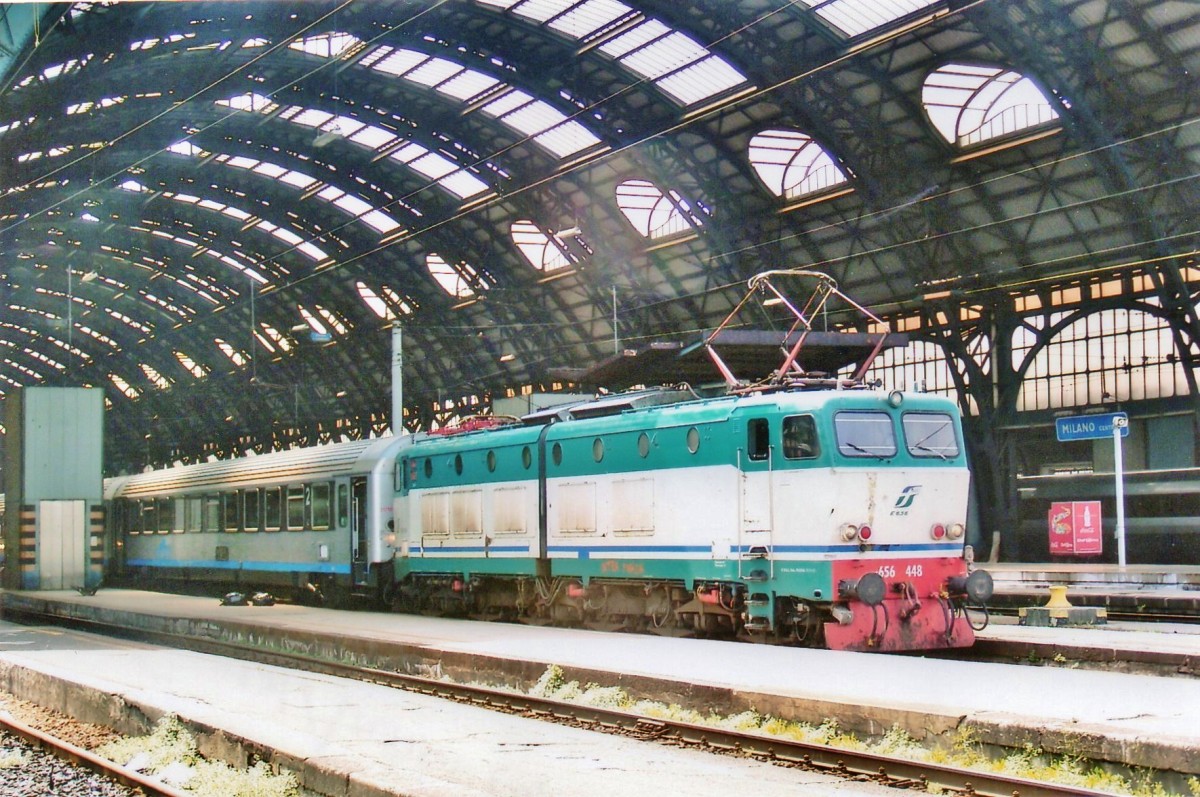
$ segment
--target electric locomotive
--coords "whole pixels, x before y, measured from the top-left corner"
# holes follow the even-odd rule
[[[559,422],[420,439],[398,453],[394,603],[399,609],[676,634],[748,636],[850,649],[906,650],[971,645],[974,637],[963,606],[988,598],[986,573],[969,571],[963,552],[969,479],[957,413],[951,401],[926,394],[824,391],[730,397],[640,408],[629,405],[657,397],[652,393],[575,406]]]
[[[767,380],[749,386],[736,379],[716,346],[753,337],[722,324],[700,347],[728,378],[724,395],[704,398],[683,387],[635,391],[606,397],[492,428],[423,436],[397,453],[392,606],[406,610],[672,634],[739,637],[857,650],[917,650],[971,645],[975,637],[967,606],[981,606],[991,595],[991,578],[973,567],[965,536],[969,481],[959,413],[953,401],[927,394],[867,389],[861,376],[888,336],[849,334],[851,356],[861,361],[849,377],[833,377],[810,368],[836,344],[845,358],[847,335],[814,331],[812,320],[831,296],[843,297],[827,276],[788,272],[818,279],[818,288],[802,308],[787,304],[798,320],[790,331],[767,336],[785,361]],[[751,294],[779,296],[772,273],[751,280]]]

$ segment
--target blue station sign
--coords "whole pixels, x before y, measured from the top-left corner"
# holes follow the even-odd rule
[[[1122,412],[1114,413],[1063,417],[1055,419],[1057,441],[1061,442],[1112,438],[1114,425],[1120,428],[1121,437],[1127,437],[1129,433],[1127,413]]]

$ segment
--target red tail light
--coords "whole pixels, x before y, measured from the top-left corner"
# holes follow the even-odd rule
[[[944,538],[946,534],[946,529],[943,524],[937,523],[931,529],[931,535],[933,539],[940,540]]]
[[[872,528],[866,524],[859,527],[859,538],[863,541],[867,541],[871,539],[873,532]]]

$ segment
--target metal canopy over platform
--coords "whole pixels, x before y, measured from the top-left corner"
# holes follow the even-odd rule
[[[991,414],[1012,411],[1022,366],[1006,355],[1017,327],[1046,338],[1062,326],[1060,298],[1160,316],[1192,393],[1200,336],[1196,307],[1200,141],[1200,8],[1157,0],[917,0],[900,4],[830,0],[367,0],[288,3],[246,1],[47,4],[35,36],[0,41],[13,55],[0,90],[0,391],[35,385],[104,387],[108,406],[106,462],[109,472],[382,434],[389,428],[390,326],[403,325],[406,425],[426,429],[487,409],[493,396],[560,389],[554,368],[586,368],[624,347],[647,352],[616,381],[663,381],[656,368],[676,367],[676,378],[701,381],[703,357],[670,343],[715,327],[735,303],[748,277],[768,267],[824,270],[848,293],[951,362],[954,376],[938,387],[978,410],[981,430],[1004,427]],[[803,368],[832,372],[855,356],[813,354]],[[769,311],[744,326],[769,329],[779,318]]]

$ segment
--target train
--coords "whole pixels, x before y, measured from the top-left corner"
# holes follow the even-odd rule
[[[721,326],[694,350],[710,357],[726,379],[725,390],[706,394],[686,384],[630,388],[511,418],[485,416],[439,430],[184,466],[109,480],[106,490],[115,575],[140,584],[275,590],[342,604],[357,598],[396,611],[672,635],[745,639],[846,650],[907,651],[970,646],[985,619],[993,582],[965,542],[970,477],[958,407],[947,397],[868,386],[860,377],[885,338],[859,335],[838,358],[801,356],[804,346],[821,351],[821,334],[811,328],[812,299],[795,310],[804,325],[773,337],[767,348],[786,357],[763,383],[739,381],[717,352],[717,344],[746,336]],[[848,357],[861,362],[848,377],[815,370],[813,363],[840,363]],[[825,277],[821,300],[838,293]]]

